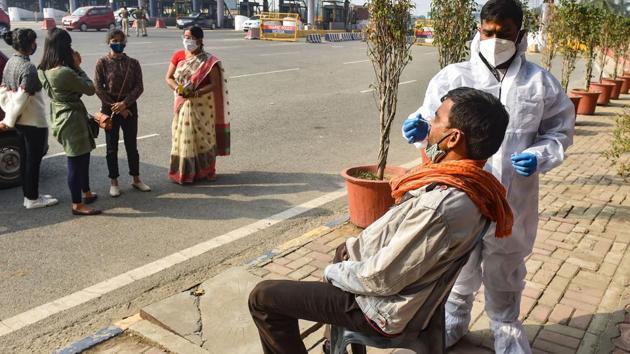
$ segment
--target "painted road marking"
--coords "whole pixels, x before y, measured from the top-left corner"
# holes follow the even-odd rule
[[[370,61],[368,60],[358,60],[360,61],[356,61],[344,62],[343,65],[348,65],[352,64],[365,63]]]
[[[408,81],[401,82],[400,81],[399,86],[408,84],[416,82],[418,80],[410,80]],[[359,92],[361,93],[368,93],[373,92],[376,90],[374,89],[369,89],[367,90],[363,90]]]
[[[259,54],[259,56],[274,56],[290,54],[297,54],[301,53],[297,51],[294,51],[290,52],[283,52],[273,53]]]
[[[65,154],[65,152],[62,152],[54,154],[45,156],[44,155],[43,159],[47,159],[60,156],[64,156]],[[150,134],[148,135],[137,137],[137,140],[141,140],[145,139],[159,136],[159,134]],[[96,145],[96,148],[104,147],[107,145],[105,144],[100,144]],[[119,144],[125,142],[122,139],[118,141]]]
[[[6,319],[0,320],[0,337],[14,332],[59,313],[91,301],[134,282],[143,279],[217,248],[239,240],[277,224],[320,207],[339,198],[344,197],[347,193],[345,187],[261,220],[255,222],[167,256],[137,268],[48,303],[39,306]],[[420,160],[415,160],[401,166],[408,168],[418,165]]]
[[[272,74],[277,73],[281,73],[295,71],[301,70],[298,68],[293,68],[291,69],[279,70],[273,71],[263,72],[248,74],[238,75],[229,77],[229,79],[233,79],[238,78],[255,76]]]
[[[146,64],[142,64],[142,67],[149,66],[165,65],[170,64],[170,61],[166,61],[168,62],[152,63]]]

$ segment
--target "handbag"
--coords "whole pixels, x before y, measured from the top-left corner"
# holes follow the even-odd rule
[[[90,134],[91,137],[95,139],[98,137],[101,125],[99,121],[98,122],[96,117],[88,113],[88,126]],[[110,120],[110,130],[111,128],[111,118]]]
[[[105,130],[110,130],[112,127],[112,115],[108,115],[99,111],[94,114],[93,118],[97,123],[99,127]],[[131,61],[129,61],[125,74],[125,76],[118,96],[117,97],[117,101],[119,101],[127,79]]]

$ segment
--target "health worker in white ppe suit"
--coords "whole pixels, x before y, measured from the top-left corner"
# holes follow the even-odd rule
[[[565,151],[572,143],[575,120],[574,107],[559,83],[549,72],[526,60],[526,32],[521,30],[523,13],[520,3],[513,0],[489,0],[481,11],[481,26],[471,45],[471,57],[469,61],[446,66],[429,83],[423,105],[403,123],[403,134],[409,142],[423,148],[435,112],[441,103],[440,98],[451,89],[466,86],[486,91],[500,98],[510,114],[510,120],[501,149],[487,161],[486,168],[506,187],[508,200],[514,213],[513,235],[505,238],[495,238],[493,229],[488,231],[482,243],[472,254],[452,290],[446,308],[447,346],[451,346],[468,333],[474,294],[484,282],[485,308],[495,340],[494,346],[497,353],[531,353],[527,337],[519,317],[520,302],[526,274],[524,258],[531,253],[537,232],[538,210],[539,172],[546,172],[561,164],[565,156]],[[427,148],[427,156],[435,162],[440,159],[450,136]]]

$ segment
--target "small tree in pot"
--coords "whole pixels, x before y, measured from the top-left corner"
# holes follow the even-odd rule
[[[378,180],[383,180],[390,142],[390,131],[397,109],[397,95],[401,75],[405,67],[411,60],[411,49],[414,43],[409,43],[407,36],[407,24],[410,16],[410,12],[415,6],[413,0],[372,0],[368,3],[371,25],[367,30],[367,40],[368,54],[374,70],[376,82],[374,84],[378,98],[378,107],[380,122],[380,147],[379,151],[377,176]]]
[[[615,25],[615,31],[613,35],[613,41],[612,48],[614,52],[614,56],[613,57],[615,61],[614,69],[612,74],[612,78],[616,80],[619,75],[619,69],[621,60],[627,52],[630,45],[630,19],[622,16],[617,16],[618,20]],[[625,64],[625,59],[622,66],[621,64],[622,71]]]
[[[585,31],[583,24],[587,17],[585,7],[580,5],[574,0],[562,0],[557,12],[555,30],[557,40],[558,48],[563,57],[563,63],[561,85],[567,92],[571,74],[574,70],[578,54],[580,50],[581,41],[584,37]]]
[[[370,0],[368,7],[370,15],[370,24],[366,29],[368,56],[373,66],[375,77],[374,87],[377,98],[380,126],[380,146],[377,166],[362,166],[349,168],[342,172],[348,191],[348,203],[351,222],[360,227],[366,227],[385,213],[394,202],[388,182],[383,180],[386,174],[398,175],[405,172],[403,168],[386,167],[390,143],[390,132],[397,108],[397,96],[400,79],[403,70],[411,60],[411,50],[413,43],[408,43],[407,32],[407,26],[411,11],[414,7],[414,0]]]
[[[552,61],[555,56],[557,47],[556,46],[556,41],[554,35],[555,18],[557,9],[553,2],[545,1],[543,5],[543,11],[541,15],[541,34],[544,44],[541,54],[541,66],[550,72],[552,65]]]
[[[589,91],[591,84],[591,79],[593,75],[593,66],[600,37],[600,31],[602,24],[602,19],[603,13],[601,9],[589,4],[580,3],[579,5],[582,9],[583,15],[582,21],[580,27],[584,29],[581,38],[582,50],[582,55],[585,61],[586,68],[583,89],[574,89],[570,91],[572,95],[581,97],[576,112],[578,114],[591,115],[595,113],[597,102],[600,95],[600,91]]]
[[[431,13],[433,22],[434,36],[433,45],[437,47],[438,51],[440,68],[443,68],[449,64],[461,62],[467,58],[469,49],[468,44],[470,37],[470,32],[474,24],[473,10],[475,5],[475,0],[433,0],[431,4]]]
[[[600,32],[599,42],[600,48],[598,60],[598,64],[600,68],[600,70],[598,79],[601,83],[607,62],[607,57],[608,51],[611,46],[614,42],[614,33],[616,25],[616,21],[618,20],[618,16],[608,9],[604,9],[602,13],[602,25],[600,28]]]
[[[588,91],[593,74],[593,66],[596,54],[596,47],[598,46],[600,39],[600,35],[604,14],[602,10],[590,4],[583,5],[586,11],[586,19],[582,26],[588,30],[584,32],[583,42],[585,45],[583,56],[586,62],[586,67],[584,88]]]

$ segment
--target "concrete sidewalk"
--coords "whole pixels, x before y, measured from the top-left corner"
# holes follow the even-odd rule
[[[609,146],[615,115],[630,103],[630,96],[622,94],[622,99],[606,107],[599,107],[597,116],[578,116],[574,142],[563,165],[541,177],[538,236],[533,253],[527,260],[527,283],[520,312],[535,353],[627,353],[630,333],[625,331],[621,339],[619,329],[630,327],[630,316],[626,317],[625,305],[630,301],[630,185],[616,174],[616,169],[600,154]],[[257,333],[247,309],[247,294],[260,279],[320,280],[325,266],[331,261],[335,247],[347,238],[361,231],[344,222],[336,227],[323,226],[279,248],[246,267],[233,268],[193,288],[145,308],[140,314],[143,319],[115,340],[121,344],[110,342],[93,349],[89,353],[133,353],[190,352],[191,348],[202,353],[261,353]],[[488,327],[489,321],[483,310],[484,301],[482,289],[477,295],[472,316],[471,333],[449,353],[490,353],[493,341]],[[304,338],[312,353],[321,353],[322,330],[318,329]],[[131,349],[129,333],[142,337],[144,341]],[[171,342],[175,337],[183,340],[188,349],[176,349]],[[370,350],[369,353],[406,353],[402,350]],[[300,324],[304,332],[314,324],[305,322]],[[166,340],[154,334],[160,331]]]

